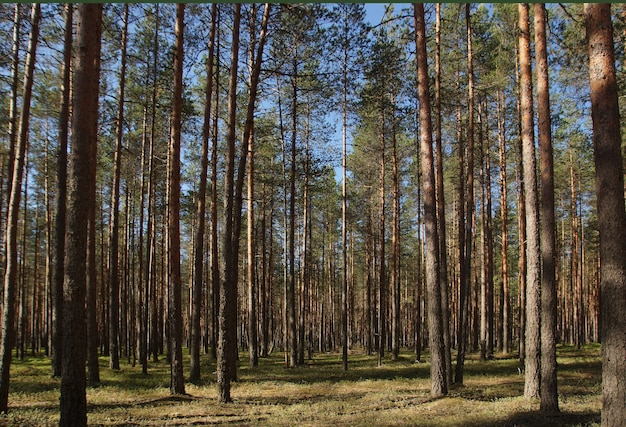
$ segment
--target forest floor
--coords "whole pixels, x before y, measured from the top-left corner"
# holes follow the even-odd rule
[[[108,359],[101,358],[101,386],[87,390],[89,424],[111,426],[251,425],[272,426],[587,426],[600,425],[601,393],[600,346],[592,345],[579,350],[561,345],[558,349],[558,377],[560,416],[546,417],[539,413],[539,402],[523,399],[524,377],[520,372],[518,358],[498,358],[481,363],[473,353],[466,362],[464,385],[452,387],[447,397],[434,400],[430,398],[429,363],[414,363],[414,356],[406,353],[397,361],[384,360],[383,366],[377,368],[376,357],[356,352],[349,357],[349,371],[341,371],[341,354],[316,354],[304,367],[289,369],[284,367],[283,353],[262,359],[258,368],[252,370],[242,363],[238,371],[239,379],[232,387],[233,404],[218,404],[213,361],[205,355],[202,370],[205,380],[201,385],[186,384],[186,396],[170,396],[169,391],[169,366],[164,359],[157,363],[149,363],[149,375],[142,375],[140,366],[133,367],[123,362],[121,371],[108,370]],[[8,414],[0,416],[0,426],[35,426],[58,425],[59,379],[50,377],[50,360],[45,357],[28,357],[23,361],[15,360],[12,365]],[[247,363],[247,353],[241,352],[242,361]]]

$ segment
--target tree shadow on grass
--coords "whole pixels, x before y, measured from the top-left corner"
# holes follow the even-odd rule
[[[562,412],[556,415],[546,415],[536,411],[525,411],[516,413],[503,421],[485,424],[484,421],[479,423],[468,423],[466,427],[533,427],[537,426],[548,427],[567,427],[600,425],[600,412],[588,412],[582,413]]]

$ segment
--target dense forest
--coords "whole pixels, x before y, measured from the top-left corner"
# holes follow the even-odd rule
[[[542,411],[558,412],[556,346],[603,342],[603,425],[618,425],[625,415],[625,367],[626,239],[623,126],[625,84],[626,8],[615,5],[432,4],[375,6],[382,13],[371,23],[372,4],[120,4],[92,5],[4,3],[0,5],[0,121],[0,255],[4,273],[0,375],[0,410],[7,412],[11,361],[36,353],[49,357],[52,376],[61,377],[61,424],[86,423],[85,387],[100,384],[98,357],[106,356],[113,371],[126,362],[145,374],[163,357],[171,364],[171,394],[185,394],[185,384],[216,376],[220,402],[229,402],[239,363],[254,368],[271,353],[284,353],[285,367],[294,368],[322,353],[336,352],[346,371],[355,352],[376,356],[379,365],[409,351],[415,361],[429,360],[432,397],[446,396],[450,384],[463,384],[465,357],[477,353],[482,361],[501,355],[518,358],[525,380],[524,396],[540,399]],[[200,369],[205,358],[216,359],[216,374]]]

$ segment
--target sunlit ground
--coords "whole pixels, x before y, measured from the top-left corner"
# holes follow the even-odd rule
[[[452,386],[448,397],[435,400],[430,399],[429,364],[425,363],[416,364],[412,355],[404,354],[398,362],[385,361],[382,367],[376,367],[376,357],[356,352],[350,355],[348,372],[342,372],[340,354],[317,354],[303,367],[292,369],[284,368],[284,356],[280,352],[260,361],[259,369],[247,368],[247,353],[242,352],[238,383],[234,383],[231,394],[235,403],[218,404],[214,372],[215,366],[209,356],[203,356],[203,383],[199,385],[186,384],[187,396],[169,396],[169,366],[165,360],[150,364],[148,376],[142,375],[140,366],[133,367],[122,361],[122,370],[115,372],[108,369],[108,359],[101,358],[101,386],[87,390],[89,424],[113,426],[213,425],[217,424],[277,426],[391,426],[396,425],[433,426],[591,426],[600,424],[601,392],[601,368],[599,346],[595,345],[578,350],[570,347],[558,347],[560,415],[548,418],[538,412],[539,402],[523,399],[524,378],[518,369],[519,363],[515,357],[479,362],[473,354],[466,362],[464,386]],[[51,378],[49,360],[43,357],[31,357],[23,361],[14,361],[11,374],[10,413],[0,417],[0,425],[15,426],[58,425],[59,379]]]

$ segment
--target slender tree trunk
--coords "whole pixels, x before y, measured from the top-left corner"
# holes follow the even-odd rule
[[[428,290],[428,304],[429,344],[431,356],[430,372],[431,380],[431,397],[437,398],[447,394],[446,366],[441,307],[441,290],[438,282],[439,276],[439,249],[435,189],[435,176],[432,143],[432,127],[431,122],[428,68],[426,46],[424,11],[423,4],[414,4],[414,16],[416,35],[416,48],[418,83],[418,96],[420,104],[420,153],[422,161],[422,167],[424,194],[424,221],[426,229],[426,283]]]
[[[252,127],[249,131],[248,140],[243,143],[248,145],[242,147],[242,150],[247,150],[248,155],[247,174],[247,201],[248,205],[247,214],[247,276],[248,298],[247,310],[248,312],[248,337],[249,365],[252,369],[258,366],[259,351],[258,344],[257,307],[258,296],[256,286],[256,276],[255,272],[256,266],[256,249],[254,235],[254,189],[254,174],[255,170],[254,157],[254,130]],[[253,72],[255,63],[256,29],[256,5],[251,5],[250,30],[249,67],[249,84],[252,85]]]
[[[91,171],[90,182],[91,187],[86,197],[90,198],[89,202],[90,208],[87,212],[88,219],[87,264],[87,277],[86,300],[85,306],[87,321],[87,354],[88,376],[87,384],[91,387],[98,387],[100,380],[98,354],[98,345],[97,298],[97,270],[96,265],[97,253],[97,245],[96,238],[97,234],[96,225],[96,192],[97,144],[93,144],[91,153],[94,166]],[[104,248],[101,252],[102,268],[104,268],[105,260]],[[101,237],[104,242],[104,226],[102,220],[101,225]],[[97,136],[97,123],[95,123],[93,133]],[[101,295],[104,301],[108,295],[104,291]],[[104,287],[104,273],[103,271],[101,281]],[[107,324],[103,323],[102,328],[106,329]]]
[[[213,116],[213,135],[211,151],[211,201],[210,260],[211,278],[212,302],[211,310],[212,322],[211,353],[213,359],[217,359],[218,325],[218,315],[220,295],[220,274],[218,228],[219,224],[218,213],[217,169],[218,163],[218,123],[219,115],[217,111],[220,104],[220,91],[219,80],[220,72],[219,61],[215,62],[215,112]],[[216,30],[215,56],[219,58],[219,32]],[[219,5],[217,5],[215,18],[216,22],[216,28],[219,28]]]
[[[542,411],[552,413],[558,413],[556,344],[557,308],[555,215],[554,210],[554,172],[551,130],[548,66],[546,39],[546,13],[544,4],[535,3],[534,8],[534,14],[537,84],[537,106],[539,141],[541,153],[541,249],[542,269],[541,292],[541,382],[540,393],[541,401],[540,406]]]
[[[603,397],[602,426],[619,426],[626,418],[626,384],[623,380],[626,376],[626,319],[624,315],[626,308],[626,215],[624,197],[623,161],[621,151],[620,124],[610,4],[586,4],[584,8],[588,47],[593,130],[594,155],[600,241],[601,309],[602,369],[602,391]]]
[[[344,371],[348,371],[348,320],[347,293],[348,287],[347,264],[347,144],[348,96],[348,49],[349,45],[348,40],[344,38],[342,41],[342,161],[342,185],[341,189],[342,193],[342,223],[341,227],[342,243],[342,367]],[[371,352],[370,347],[368,346],[368,354]],[[343,26],[346,31],[348,26]],[[369,310],[369,300],[367,309]]]
[[[391,276],[392,298],[392,320],[391,324],[392,346],[391,360],[397,360],[399,356],[400,338],[400,296],[400,283],[399,270],[400,266],[399,223],[399,189],[397,143],[395,124],[395,113],[393,114],[392,149],[392,237]],[[395,108],[395,100],[393,103]]]
[[[380,140],[381,144],[380,165],[380,203],[379,226],[379,269],[378,322],[378,356],[377,365],[382,367],[382,361],[384,356],[386,343],[386,296],[387,292],[386,279],[385,252],[386,247],[385,242],[385,172],[386,168],[385,155],[386,141],[384,129],[385,115],[383,109],[381,120],[381,131]]]
[[[116,132],[116,142],[114,156],[114,162],[113,181],[111,197],[110,251],[109,262],[110,275],[109,296],[109,334],[110,368],[116,370],[120,369],[119,362],[120,354],[119,343],[120,345],[119,328],[120,321],[119,316],[120,286],[119,279],[120,275],[119,266],[119,220],[120,186],[122,143],[124,135],[124,103],[126,74],[128,23],[129,4],[124,4],[123,28],[121,38],[121,58],[120,79],[118,95],[118,106]]]
[[[528,255],[526,298],[526,319],[525,398],[538,398],[540,393],[540,327],[541,323],[540,312],[540,260],[539,219],[537,189],[536,164],[534,141],[532,86],[529,16],[529,9],[528,4],[520,4],[518,8],[519,22],[520,74],[522,120],[522,138],[523,150],[522,154],[525,191],[527,239],[526,244]]]
[[[206,88],[205,95],[205,107],[203,128],[201,164],[197,208],[197,219],[195,241],[194,277],[192,293],[192,311],[190,353],[190,382],[196,382],[200,381],[200,363],[201,327],[202,291],[204,279],[204,245],[206,206],[206,196],[208,161],[208,150],[211,126],[211,113],[213,81],[213,72],[215,45],[216,17],[217,5],[213,3],[211,11],[211,25],[209,35]]]
[[[14,170],[14,163],[19,130],[18,127],[18,102],[19,76],[19,57],[21,33],[21,8],[19,3],[16,3],[14,7],[13,38],[11,57],[11,75],[10,98],[8,123],[9,149],[7,167],[7,193],[11,194]],[[2,230],[5,234],[7,230]],[[9,208],[7,205],[7,213]],[[6,227],[9,227],[7,222]]]
[[[498,106],[497,110],[498,116],[499,150],[500,176],[500,205],[501,227],[501,252],[502,274],[500,290],[500,325],[501,333],[499,333],[498,345],[500,350],[505,354],[510,353],[510,334],[509,317],[510,319],[508,268],[508,212],[507,189],[506,150],[506,138],[504,124],[504,109],[503,107],[504,97],[501,91],[498,94]]]
[[[65,19],[64,44],[62,73],[63,78],[59,119],[59,139],[57,153],[57,201],[55,211],[54,241],[56,254],[54,262],[54,274],[52,292],[52,335],[51,339],[52,373],[54,377],[61,376],[62,369],[63,325],[62,321],[63,311],[63,294],[66,210],[67,196],[67,153],[69,133],[70,87],[70,77],[72,54],[73,5],[68,3],[65,7],[64,14]]]
[[[4,297],[2,323],[2,336],[0,340],[0,412],[7,412],[11,358],[11,350],[14,344],[15,334],[13,326],[15,318],[15,296],[17,288],[17,271],[18,267],[17,246],[18,220],[25,160],[29,129],[30,109],[37,44],[39,36],[40,4],[33,4],[31,18],[32,24],[24,74],[22,111],[19,122],[15,150],[15,156],[11,165],[12,173],[12,180],[9,200],[5,235],[6,253],[6,265],[4,281]]]
[[[519,357],[521,366],[525,366],[526,348],[526,298],[527,276],[528,263],[527,260],[527,250],[526,203],[526,185],[524,181],[523,166],[523,156],[522,123],[521,90],[521,79],[519,73],[519,68],[521,68],[519,51],[519,47],[516,51],[516,78],[518,95],[517,100],[518,130],[518,168],[517,172],[518,190],[518,219],[519,241],[519,271],[518,276],[519,288]]]
[[[66,241],[64,301],[63,370],[61,385],[60,412],[60,426],[78,426],[87,424],[86,402],[85,353],[86,332],[85,317],[85,301],[88,230],[88,219],[85,213],[92,209],[89,205],[96,197],[84,197],[90,192],[94,192],[91,182],[92,172],[96,166],[93,161],[94,147],[97,143],[96,127],[98,118],[99,64],[102,11],[102,5],[82,4],[78,6],[77,39],[77,54],[73,88],[73,109],[70,176]]]
[[[461,181],[466,179],[465,192],[460,203],[465,204],[464,215],[461,220],[465,222],[463,228],[465,234],[463,239],[464,249],[462,246],[463,256],[459,258],[462,266],[460,277],[461,289],[460,308],[461,312],[460,327],[455,378],[455,383],[462,384],[466,349],[469,318],[469,301],[471,285],[471,268],[474,227],[474,160],[474,84],[473,61],[472,31],[470,9],[470,4],[466,3],[465,13],[467,30],[468,84],[468,115],[467,178],[462,176]]]
[[[256,59],[253,60],[250,72],[249,87],[249,94],[246,112],[246,119],[243,136],[243,140],[234,195],[233,217],[232,252],[234,256],[234,265],[238,266],[238,258],[240,243],[243,197],[243,190],[247,159],[251,144],[253,147],[254,114],[258,84],[260,73],[264,47],[267,33],[267,27],[269,19],[270,5],[266,3],[263,16],[256,55]],[[236,371],[235,361],[237,349],[235,344],[232,350],[233,354],[232,363],[233,380],[237,378]],[[234,266],[233,277],[233,286],[236,288],[238,281],[238,269]],[[233,318],[237,315],[236,304],[233,308]],[[258,359],[258,348],[256,352]]]
[[[181,134],[182,100],[182,88],[184,44],[183,36],[184,32],[184,4],[177,4],[175,31],[176,43],[174,58],[174,89],[171,122],[171,132],[169,152],[170,166],[168,201],[168,235],[169,239],[168,258],[170,273],[168,307],[170,330],[169,350],[171,357],[171,375],[170,390],[171,394],[185,394],[182,351],[183,337],[180,258],[180,156]]]

